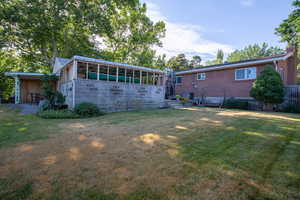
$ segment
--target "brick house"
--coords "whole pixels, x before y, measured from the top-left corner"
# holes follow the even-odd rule
[[[295,47],[288,47],[286,53],[274,56],[236,62],[202,67],[181,71],[174,72],[176,76],[175,87],[175,93],[182,96],[200,100],[204,98],[206,102],[219,103],[223,101],[224,97],[228,98],[232,97],[242,99],[252,99],[249,94],[253,83],[257,77],[266,65],[272,65],[280,73],[285,86],[297,84],[296,72],[297,62],[297,51]]]

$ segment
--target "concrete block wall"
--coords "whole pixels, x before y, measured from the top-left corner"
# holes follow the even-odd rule
[[[73,82],[71,81],[65,83],[60,85],[60,91],[65,97],[65,103],[69,106],[67,107],[72,108],[73,104]]]
[[[102,110],[106,112],[114,112],[132,110],[145,109],[158,108],[164,105],[165,90],[164,86],[144,85],[112,82],[93,80],[79,80],[74,80],[75,96],[75,104],[78,104],[82,102],[90,102],[95,104]],[[73,105],[68,100],[68,104],[71,108]],[[68,95],[72,96],[69,92]]]

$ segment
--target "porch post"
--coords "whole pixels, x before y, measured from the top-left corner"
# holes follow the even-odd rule
[[[125,68],[125,83],[128,81],[126,80],[127,78],[126,79],[127,75],[127,68]]]
[[[20,104],[20,95],[21,97],[20,90],[20,79],[17,75],[15,78],[15,104]]]
[[[89,68],[88,63],[86,63],[86,79],[88,79],[88,72]]]
[[[140,86],[142,83],[142,71],[140,71]]]
[[[116,70],[116,82],[118,82],[119,76],[119,67],[117,67]]]
[[[99,74],[100,72],[99,67],[99,63],[97,66],[97,80],[99,80]]]
[[[148,71],[147,73],[146,84],[150,84],[149,83]]]
[[[77,79],[77,71],[78,73],[77,67],[78,69],[77,64],[77,60],[74,60],[73,67],[73,78],[71,79]]]

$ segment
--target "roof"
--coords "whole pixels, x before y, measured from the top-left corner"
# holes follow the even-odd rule
[[[178,75],[193,73],[209,71],[221,70],[223,69],[239,67],[251,65],[258,64],[268,63],[287,59],[293,55],[293,53],[286,53],[288,54],[283,54],[272,56],[254,59],[241,61],[228,63],[221,64],[195,68],[194,69],[179,71],[175,72],[177,76]]]
[[[44,76],[46,74],[42,73],[38,73],[24,72],[5,72],[5,76],[18,77],[20,77],[22,79],[38,79]]]
[[[53,73],[55,73],[55,74],[59,72],[61,68],[63,68],[66,64],[70,62],[70,59],[63,58],[57,57],[56,56],[55,61],[53,69]]]
[[[5,72],[5,75],[8,76],[43,76],[46,74],[42,73],[38,73],[24,72]]]
[[[116,62],[108,61],[101,59],[92,58],[81,56],[74,56],[70,59],[65,59],[69,61],[65,63],[64,66],[59,69],[59,70],[66,66],[66,65],[75,60],[89,62],[93,62],[101,64],[113,65],[123,67],[131,68],[133,69],[146,71],[160,73],[164,73],[164,71],[156,69],[154,69],[146,67],[132,65],[121,63]],[[59,71],[54,72],[54,71],[52,72],[56,73]]]

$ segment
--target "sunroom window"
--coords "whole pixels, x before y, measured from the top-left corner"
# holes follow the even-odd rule
[[[252,68],[248,68],[236,69],[235,72],[235,80],[249,80],[256,79],[256,67],[250,67]]]

